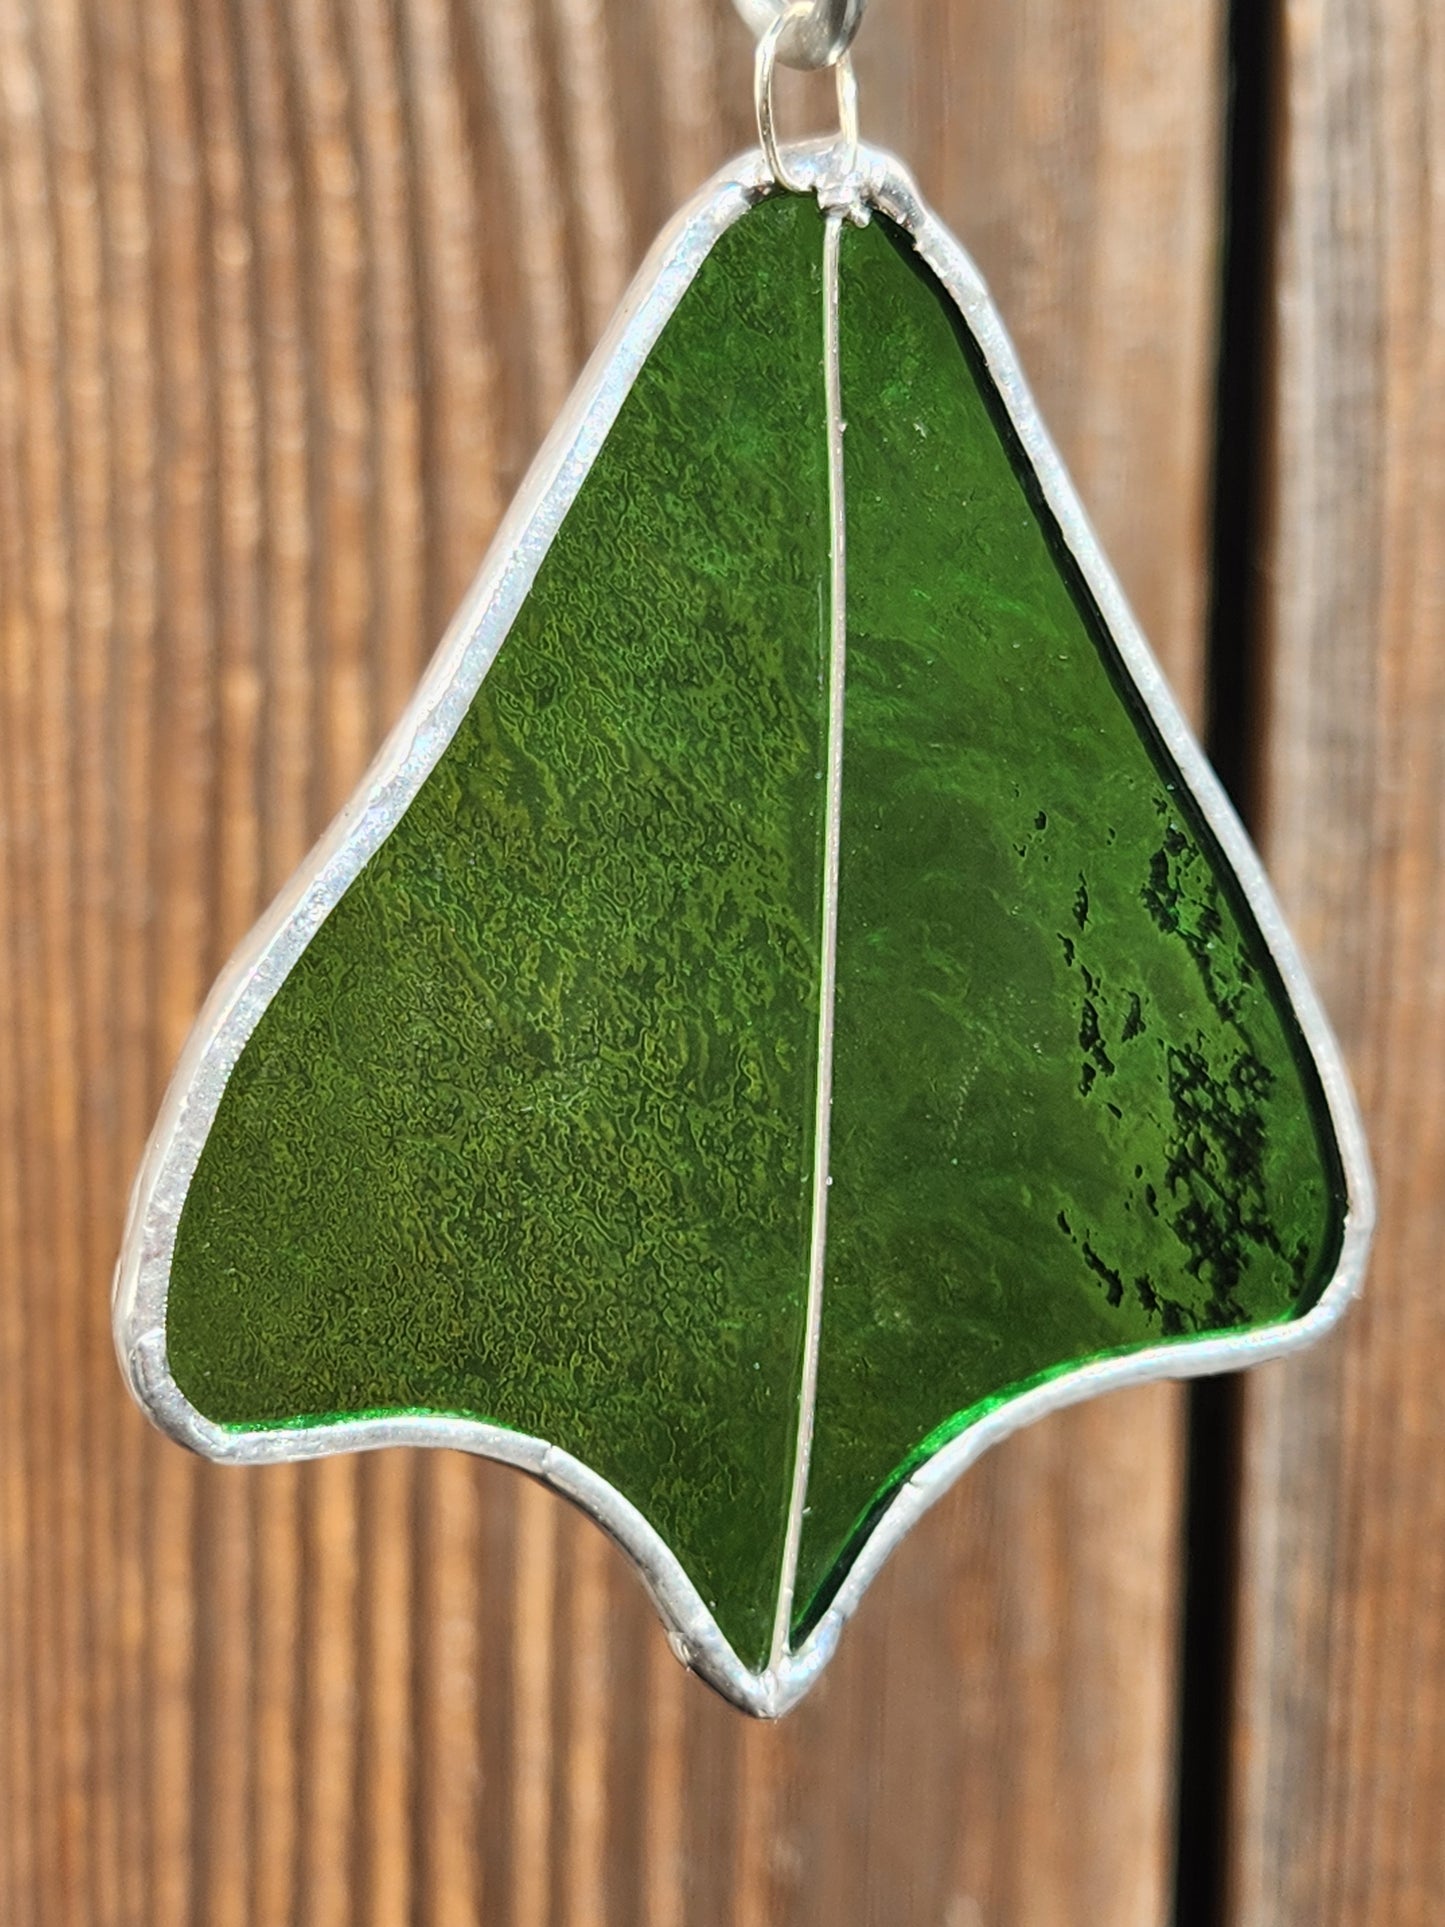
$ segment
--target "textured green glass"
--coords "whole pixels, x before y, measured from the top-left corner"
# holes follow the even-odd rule
[[[841,301],[848,524],[848,685],[828,1262],[814,1447],[797,1594],[806,1624],[828,1599],[876,1505],[913,1465],[1001,1396],[1094,1355],[1287,1319],[1314,1301],[1338,1257],[1344,1201],[1322,1094],[1259,933],[1212,838],[1158,743],[1040,500],[954,305],[897,231],[881,220],[844,236]]]
[[[206,1417],[249,1427],[397,1407],[472,1414],[564,1446],[616,1485],[669,1541],[743,1657],[762,1660],[773,1616],[791,1465],[806,1283],[816,1052],[827,547],[820,229],[816,209],[789,198],[764,205],[719,240],[632,391],[466,721],[399,826],[322,927],[259,1023],[231,1077],[181,1219],[166,1330],[176,1382]]]
[[[765,1664],[782,1570],[803,1365],[818,1072],[830,577],[821,215],[810,199],[767,200],[724,234],[661,334],[464,723],[394,831],[327,918],[262,1017],[228,1082],[181,1217],[169,1288],[166,1344],[177,1385],[206,1418],[247,1431],[399,1410],[471,1415],[559,1445],[611,1481],[671,1545],[743,1661]],[[887,222],[842,233],[848,652],[830,1203],[816,1421],[796,1593],[798,1631],[815,1621],[900,1478],[984,1411],[1087,1358],[1282,1321],[1308,1306],[1330,1276],[1342,1232],[1343,1186],[1316,1076],[1247,904],[1156,736],[1049,516],[955,307]]]

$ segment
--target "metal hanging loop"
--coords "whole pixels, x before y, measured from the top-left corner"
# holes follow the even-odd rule
[[[795,194],[811,192],[811,184],[792,174],[785,163],[778,140],[773,101],[774,80],[783,42],[790,30],[816,11],[820,0],[796,0],[783,7],[759,41],[755,61],[755,100],[760,142],[772,176],[779,186]],[[854,174],[858,164],[860,132],[857,82],[850,55],[845,50],[831,62],[835,76],[845,175]],[[863,0],[855,8],[861,15]]]
[[[839,62],[849,49],[860,24],[868,0],[807,0],[807,4],[791,5],[788,0],[735,0],[736,8],[757,39],[761,39],[782,20],[787,19],[776,56],[784,65],[806,70],[826,68]]]

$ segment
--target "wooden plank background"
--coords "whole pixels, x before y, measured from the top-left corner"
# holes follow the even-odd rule
[[[1235,1744],[1232,1917],[1244,1927],[1433,1927],[1445,1914],[1445,1304],[1439,1284],[1445,1240],[1445,318],[1445,19],[1414,0],[1287,0],[1280,13],[1281,136],[1272,295],[1271,498],[1260,546],[1266,569],[1260,639],[1267,728],[1259,767],[1265,851],[1356,1069],[1381,1183],[1382,1229],[1366,1297],[1339,1338],[1291,1371],[1266,1370],[1249,1382]]]
[[[747,1724],[679,1671],[623,1563],[596,1531],[511,1473],[453,1456],[399,1455],[245,1473],[202,1467],[152,1435],[124,1397],[109,1349],[107,1288],[129,1180],[175,1054],[214,971],[346,793],[404,699],[557,405],[657,226],[749,134],[748,41],[727,0],[0,0],[0,1919],[17,1927],[398,1927],[769,1926],[1156,1927],[1173,1913],[1183,1638],[1185,1400],[1168,1388],[1118,1396],[1011,1441],[937,1510],[880,1583],[816,1697],[775,1730]],[[1239,1572],[1219,1571],[1214,1603],[1238,1633],[1217,1804],[1230,1816],[1220,1897],[1182,1894],[1179,1921],[1408,1927],[1445,1918],[1444,1314],[1432,1278],[1445,1215],[1441,605],[1442,443],[1438,173],[1445,39],[1422,0],[1271,0],[1270,176],[1242,182],[1269,227],[1260,347],[1271,347],[1258,417],[1225,426],[1269,462],[1254,542],[1266,566],[1249,631],[1251,748],[1266,846],[1359,1070],[1385,1182],[1387,1236],[1369,1304],[1316,1359],[1263,1374],[1244,1399]],[[992,280],[1049,417],[1147,628],[1196,716],[1205,687],[1223,226],[1240,174],[1225,157],[1227,0],[878,0],[858,50],[868,131],[902,151]],[[786,106],[801,126],[820,90],[795,85]]]

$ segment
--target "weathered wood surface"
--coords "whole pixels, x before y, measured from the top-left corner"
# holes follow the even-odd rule
[[[1167,1389],[1120,1397],[1013,1441],[938,1510],[880,1585],[815,1699],[776,1731],[749,1726],[679,1672],[622,1562],[598,1534],[510,1474],[458,1458],[399,1456],[237,1475],[200,1466],[151,1435],[123,1397],[109,1350],[107,1286],[130,1176],[175,1054],[214,970],[347,791],[401,703],[626,276],[673,205],[750,136],[746,37],[723,0],[0,0],[0,1918],[16,1927],[450,1923],[821,1923],[1153,1927],[1169,1913],[1181,1482],[1181,1402]],[[869,130],[899,146],[993,277],[1050,417],[1136,603],[1191,702],[1201,686],[1223,18],[1217,0],[890,0],[860,47]],[[1395,688],[1429,672],[1393,633]],[[1320,888],[1285,850],[1295,899]]]
[[[1263,828],[1266,852],[1356,1069],[1381,1184],[1381,1234],[1365,1297],[1337,1341],[1294,1368],[1263,1373],[1248,1385],[1235,1799],[1234,1920],[1241,1927],[1426,1927],[1445,1918],[1445,1303],[1445,775],[1445,203],[1440,193],[1445,47],[1438,11],[1410,0],[1288,0],[1282,9],[1280,214],[1275,253],[1271,511],[1267,547]]]

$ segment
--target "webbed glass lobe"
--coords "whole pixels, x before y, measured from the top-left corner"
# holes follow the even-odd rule
[[[628,312],[652,329],[587,457],[543,467],[486,579],[499,597],[519,555],[535,573],[473,618],[501,643],[478,685],[460,640],[416,701],[417,732],[446,730],[429,762],[364,791],[190,1046],[139,1189],[118,1326],[132,1379],[170,1429],[218,1457],[302,1456],[377,1437],[463,1444],[526,1464],[592,1509],[642,1564],[692,1662],[742,1705],[775,1713],[805,1690],[885,1550],[979,1442],[1059,1401],[1084,1367],[1101,1383],[1242,1361],[1308,1335],[1359,1275],[1370,1210],[1368,1171],[1337,1057],[1245,845],[1148,665],[969,267],[885,156],[865,155],[872,219],[832,228],[813,197],[767,194],[756,160],[685,221]]]

